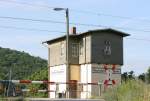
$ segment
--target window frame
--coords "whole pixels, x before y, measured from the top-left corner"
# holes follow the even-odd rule
[[[104,54],[107,55],[111,55],[112,54],[111,43],[109,40],[105,40],[104,44],[105,42],[105,44],[104,48],[105,46],[104,50]]]
[[[65,52],[65,43],[63,42],[61,42],[60,52],[60,56],[64,56]]]
[[[82,39],[79,44],[79,55],[82,56],[83,56],[84,50],[84,41]]]
[[[78,57],[79,55],[79,43],[72,43],[71,46],[71,56],[74,57]]]

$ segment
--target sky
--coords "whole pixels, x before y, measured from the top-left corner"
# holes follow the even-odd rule
[[[65,11],[54,11],[53,8],[58,7],[69,8],[69,21],[72,23],[79,23],[93,25],[102,25],[98,27],[96,26],[92,26],[70,25],[70,27],[75,26],[77,27],[77,33],[83,32],[88,30],[104,28],[113,28],[117,30],[125,32],[130,34],[130,36],[124,38],[124,65],[122,68],[122,72],[134,70],[136,75],[137,75],[147,71],[147,70],[150,65],[150,13],[148,12],[150,8],[149,3],[150,5],[150,0],[0,0],[0,47],[9,48],[21,51],[27,52],[34,56],[39,56],[47,60],[48,54],[48,50],[45,45],[40,44],[44,41],[66,34],[61,32],[66,32],[66,25],[64,24],[48,22],[29,21],[25,20],[18,20],[6,19],[6,17],[12,17],[32,19],[38,19],[54,21],[65,22]]]

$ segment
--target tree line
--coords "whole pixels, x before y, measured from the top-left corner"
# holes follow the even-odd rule
[[[137,76],[135,76],[134,71],[126,72],[125,72],[121,74],[122,80],[122,81],[126,81],[125,82],[129,80],[136,79],[138,79],[146,83],[149,83],[150,85],[150,67],[149,67],[146,73],[143,73]]]

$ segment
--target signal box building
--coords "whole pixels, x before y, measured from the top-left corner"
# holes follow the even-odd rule
[[[48,61],[49,69],[49,81],[58,82],[68,82],[70,80],[74,80],[81,83],[88,83],[101,82],[107,84],[120,84],[121,80],[121,67],[123,64],[123,38],[129,35],[129,34],[112,29],[107,29],[89,30],[89,31],[77,34],[76,31],[76,27],[75,29],[74,27],[72,32],[74,32],[69,35],[69,68],[70,69],[66,68],[66,36],[59,37],[45,42],[48,44],[48,49],[49,57]],[[97,96],[99,92],[97,91],[98,87],[93,85],[83,85],[82,87],[78,87],[76,88],[77,92],[71,97],[74,97],[85,98],[93,96]],[[60,94],[62,94],[66,93],[68,89],[66,84],[60,84],[58,88],[54,85],[49,84],[49,89],[52,90],[58,90]],[[54,98],[56,97],[56,93],[54,92],[50,92],[49,94],[50,98]],[[107,72],[111,72],[107,70],[112,70],[112,71],[111,75],[107,76]],[[109,76],[111,76],[111,80],[110,78]],[[68,79],[69,76],[69,80]]]

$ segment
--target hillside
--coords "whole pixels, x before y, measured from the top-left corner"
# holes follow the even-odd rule
[[[28,77],[36,72],[38,72],[42,70],[47,67],[47,60],[41,59],[43,58],[37,57],[31,56],[31,55],[27,53],[14,50],[13,50],[6,48],[1,48],[0,46],[0,80],[4,79],[8,79],[9,77],[9,71],[11,68],[12,74],[12,79],[23,79]]]

